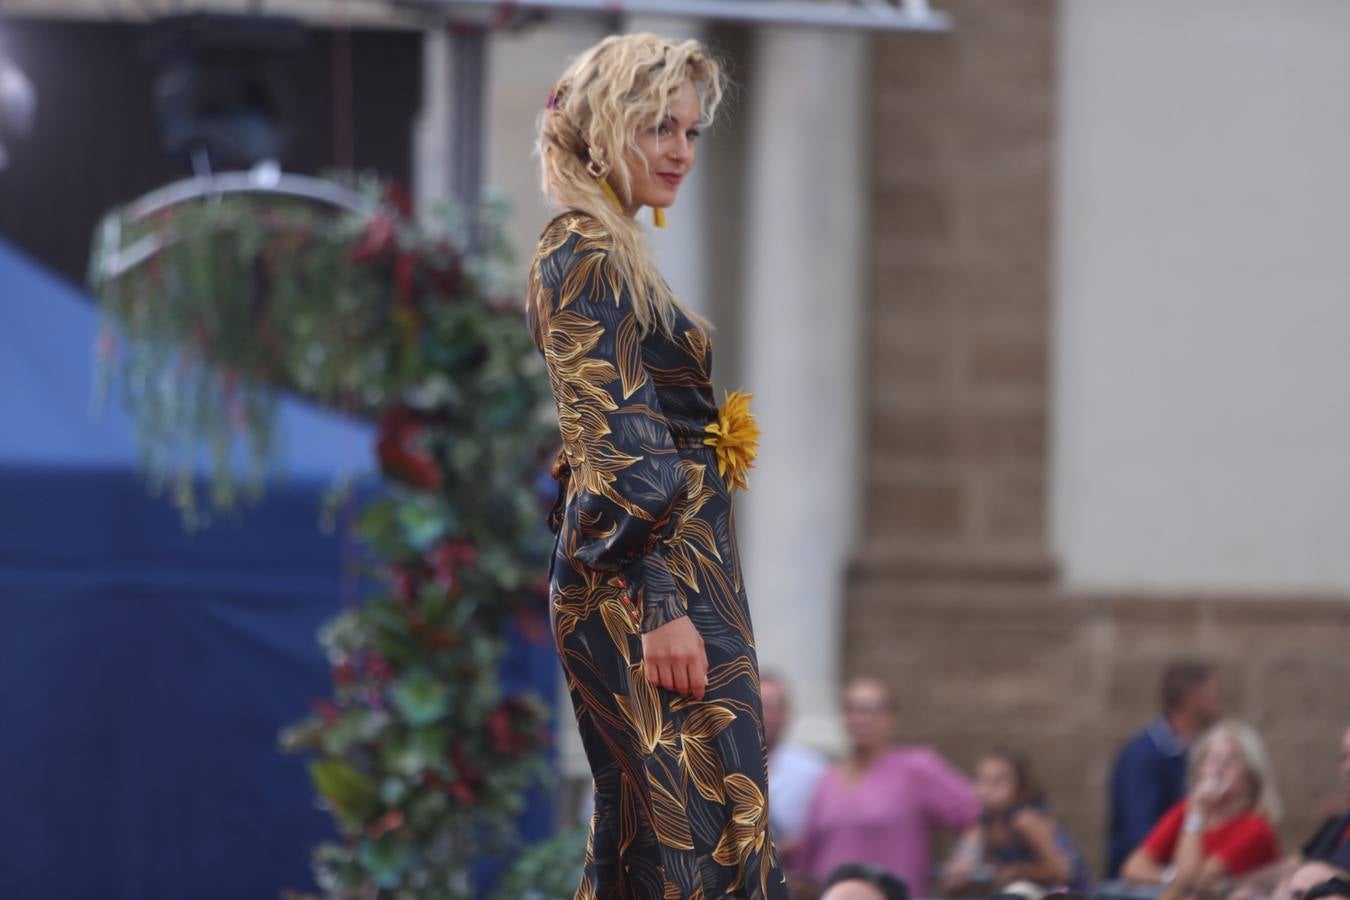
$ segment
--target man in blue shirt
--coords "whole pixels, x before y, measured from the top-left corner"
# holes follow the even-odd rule
[[[1185,796],[1187,753],[1190,743],[1219,718],[1218,686],[1213,667],[1201,662],[1181,661],[1169,665],[1164,673],[1161,686],[1163,714],[1124,746],[1116,760],[1111,781],[1108,876],[1114,879],[1130,853],[1141,843],[1164,813]]]

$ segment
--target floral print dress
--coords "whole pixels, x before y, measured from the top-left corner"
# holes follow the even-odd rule
[[[681,314],[670,336],[657,330],[642,337],[630,301],[608,258],[610,239],[597,219],[572,211],[552,221],[540,241],[530,273],[532,329],[547,364],[563,441],[557,474],[562,482],[550,583],[553,631],[594,781],[595,805],[583,876],[576,898],[654,899],[734,897],[780,900],[788,895],[768,830],[766,758],[753,634],[737,551],[730,497],[705,431],[719,416],[710,381],[711,352],[705,331]],[[704,700],[695,701],[651,685],[645,677],[640,634],[687,614],[702,637],[710,664]]]

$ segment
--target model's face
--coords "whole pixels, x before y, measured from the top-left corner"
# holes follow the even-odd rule
[[[1210,782],[1216,786],[1220,796],[1226,799],[1248,798],[1252,797],[1254,784],[1238,743],[1230,737],[1222,735],[1211,739],[1200,763],[1200,783]]]
[[[891,739],[894,725],[894,718],[889,697],[884,686],[872,679],[859,679],[849,685],[845,692],[844,701],[845,724],[856,750],[873,751],[885,747]]]
[[[761,680],[761,697],[763,709],[763,721],[767,746],[772,750],[781,739],[786,728],[788,717],[788,705],[786,691],[783,685],[774,678]]]
[[[639,207],[666,208],[674,204],[681,184],[692,169],[696,158],[696,145],[701,127],[701,113],[698,94],[693,84],[686,83],[672,101],[663,120],[659,124],[641,131],[636,138],[637,154],[629,153],[627,160],[632,182],[631,204],[627,212],[633,214]]]
[[[978,761],[975,772],[975,790],[983,808],[992,812],[1001,812],[1011,808],[1015,802],[1017,790],[1017,777],[1013,766],[1008,760],[998,757],[986,757]]]
[[[1340,759],[1339,770],[1341,783],[1347,802],[1350,802],[1350,727],[1347,727],[1342,737],[1340,752]]]

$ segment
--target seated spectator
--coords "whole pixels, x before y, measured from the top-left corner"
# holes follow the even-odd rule
[[[1262,869],[1246,878],[1240,888],[1231,895],[1232,900],[1249,900],[1274,894],[1287,896],[1288,888],[1284,884],[1303,864],[1312,861],[1326,861],[1341,869],[1350,869],[1350,726],[1346,726],[1341,736],[1339,774],[1340,797],[1333,811],[1301,849],[1282,862]]]
[[[896,715],[887,687],[873,678],[857,678],[848,685],[843,701],[847,729],[852,746],[850,758],[828,770],[816,790],[796,855],[789,868],[800,876],[821,881],[842,863],[868,863],[897,874],[917,897],[926,897],[933,831],[938,828],[959,831],[976,822],[979,806],[972,787],[960,772],[929,747],[899,747],[891,744]]]
[[[832,871],[826,880],[821,900],[909,900],[908,890],[902,880],[881,868],[862,864],[845,864]]]
[[[1167,811],[1184,797],[1187,780],[1187,754],[1189,745],[1216,721],[1219,715],[1218,683],[1211,665],[1196,661],[1176,661],[1167,667],[1161,679],[1161,714],[1122,748],[1113,767],[1110,785],[1110,819],[1108,841],[1108,877],[1118,877],[1122,865]]]
[[[1304,893],[1301,900],[1350,900],[1350,874],[1343,876],[1337,876],[1313,886]]]
[[[1127,861],[1121,872],[1125,880],[1136,884],[1167,884],[1169,892],[1183,895],[1214,890],[1226,880],[1254,871],[1279,859],[1279,844],[1272,824],[1281,815],[1278,796],[1263,744],[1254,730],[1240,722],[1228,721],[1216,725],[1195,745],[1190,763],[1192,775],[1190,793],[1170,810]]]
[[[980,759],[975,768],[975,790],[982,806],[979,822],[965,831],[942,875],[941,889],[946,895],[963,893],[975,886],[1004,891],[1021,882],[1029,882],[1041,893],[1056,888],[1086,891],[1090,882],[1085,865],[1073,841],[1048,810],[1044,793],[1038,786],[1024,757],[1004,751],[993,751]]]
[[[768,783],[771,832],[781,855],[789,859],[793,854],[816,788],[828,765],[826,758],[814,750],[786,739],[790,718],[790,698],[786,682],[776,674],[766,672],[761,675],[760,681],[765,739],[768,751]]]
[[[1311,861],[1300,866],[1278,888],[1271,900],[1307,900],[1314,889],[1333,881],[1350,877],[1350,872],[1322,861]]]

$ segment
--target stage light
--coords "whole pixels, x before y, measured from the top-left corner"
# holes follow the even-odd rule
[[[188,160],[199,174],[219,168],[247,168],[263,160],[281,160],[288,139],[287,120],[293,107],[292,96],[278,63],[304,45],[304,31],[299,21],[274,17],[198,14],[165,18],[156,23],[149,50],[157,66],[154,95],[163,146],[168,153]]]

